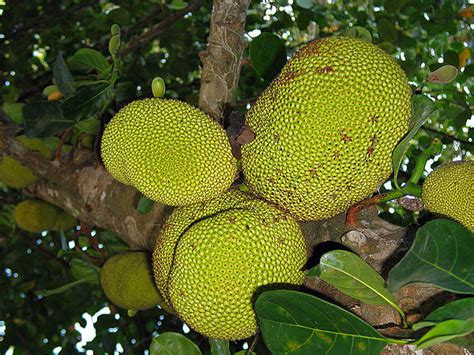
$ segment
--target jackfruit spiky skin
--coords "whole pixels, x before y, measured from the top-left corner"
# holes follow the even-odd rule
[[[100,276],[100,280],[101,286],[108,299],[117,306],[129,310],[146,310],[162,303],[162,300],[154,283],[152,274],[151,265],[147,253],[143,252],[127,252],[115,255],[108,259],[101,269]]]
[[[236,174],[236,160],[232,154],[230,144],[223,128],[203,112],[184,102],[155,98],[135,101],[120,110],[106,128],[102,139],[101,148],[104,165],[114,178],[121,182],[135,187],[150,199],[169,205],[178,206],[209,200],[218,196],[230,187]]]
[[[453,219],[464,225],[474,233],[474,161],[456,161],[447,163],[441,165],[430,173],[423,184],[422,189],[422,199],[425,206],[431,212],[445,216]]]
[[[18,227],[29,232],[37,233],[51,229],[56,221],[58,211],[55,207],[45,202],[34,200],[27,200],[19,203],[14,209],[13,214],[14,219]]]
[[[9,187],[19,189],[24,188],[36,182],[39,179],[35,175],[32,170],[26,167],[16,160],[8,156],[4,156],[2,159],[0,156],[0,181]],[[39,153],[48,158],[50,157],[52,153],[50,149],[45,146],[39,138],[28,138],[23,135],[14,138],[23,144],[26,148]]]
[[[411,91],[405,73],[394,60],[375,45],[361,40],[342,37],[331,37],[312,42],[301,48],[284,67],[279,75],[262,94],[247,114],[246,123],[256,134],[255,140],[242,147],[242,166],[248,187],[266,199],[279,205],[300,220],[316,220],[328,218],[342,212],[353,204],[374,192],[391,174],[391,154],[398,141],[406,134],[411,113]]]
[[[208,337],[231,340],[244,339],[254,334],[258,330],[252,303],[256,291],[262,286],[276,284],[301,285],[304,279],[303,267],[306,261],[306,249],[301,229],[294,219],[268,203],[240,192],[233,191],[211,202],[212,207],[192,206],[181,207],[174,211],[159,237],[154,253],[154,267],[157,284],[162,287],[162,294],[166,294],[168,301],[183,321],[195,330]]]

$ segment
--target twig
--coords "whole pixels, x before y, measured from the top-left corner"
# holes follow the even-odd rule
[[[137,37],[133,37],[127,44],[126,43],[120,52],[121,56],[125,56],[130,53],[133,52],[150,41],[154,39],[157,35],[166,30],[174,23],[183,17],[188,13],[198,8],[203,2],[203,0],[194,0],[185,8],[181,10],[177,11],[153,27],[149,30]]]
[[[439,135],[448,139],[452,141],[456,141],[467,145],[474,145],[474,142],[471,142],[458,138],[447,133],[441,132],[429,127],[423,126],[422,129],[426,131],[431,132],[435,134]]]

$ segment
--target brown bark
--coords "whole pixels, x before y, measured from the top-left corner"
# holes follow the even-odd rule
[[[213,2],[213,6],[207,50],[202,52],[200,56],[203,66],[201,77],[201,83],[199,101],[199,106],[218,122],[222,122],[224,110],[226,106],[235,102],[242,58],[245,45],[243,38],[245,28],[246,12],[251,0],[219,0]]]

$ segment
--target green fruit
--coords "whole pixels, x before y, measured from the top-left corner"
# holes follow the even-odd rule
[[[27,200],[19,203],[15,208],[13,214],[14,219],[18,227],[29,232],[37,233],[51,229],[56,221],[57,215],[57,209],[53,206],[45,202],[34,200]]]
[[[422,200],[428,210],[434,213],[446,216],[455,220],[466,226],[469,229],[474,232],[474,161],[457,161],[443,164],[429,174],[422,187]]]
[[[186,324],[207,337],[232,340],[247,338],[256,332],[257,324],[252,304],[253,299],[262,286],[281,284],[301,285],[304,278],[303,267],[306,261],[306,250],[303,236],[299,226],[292,218],[266,202],[238,191],[231,191],[206,204],[198,204],[175,209],[163,227],[154,250],[153,261],[156,282],[169,304]]]
[[[164,80],[160,77],[155,77],[152,82],[152,90],[153,96],[159,98],[163,97],[165,93],[166,87]]]
[[[38,178],[34,174],[32,170],[24,166],[16,160],[8,156],[5,156],[0,159],[0,181],[10,188],[18,188],[16,189],[24,188],[36,182]],[[28,138],[22,135],[15,138],[15,139],[23,144],[28,149],[41,154],[49,159],[51,157],[52,151],[44,145],[40,138]]]
[[[100,280],[101,286],[108,299],[117,306],[129,310],[145,310],[161,304],[162,300],[154,283],[148,256],[145,252],[127,252],[112,256],[106,262],[101,269],[100,276]]]
[[[62,231],[60,230],[66,231],[71,229],[77,225],[77,220],[75,217],[68,213],[64,211],[60,211],[57,216],[56,222],[52,228],[53,231]]]
[[[248,185],[252,190],[266,199],[279,205],[299,220],[315,220],[328,218],[342,212],[350,206],[374,192],[391,174],[391,154],[398,141],[406,134],[411,113],[411,91],[405,74],[394,60],[375,45],[358,39],[339,37],[332,37],[314,41],[301,48],[285,66],[280,74],[262,94],[246,116],[246,123],[256,134],[255,140],[242,147],[242,167]]]
[[[203,112],[181,101],[154,98],[135,101],[120,110],[113,118],[106,128],[101,142],[102,158],[105,166],[114,178],[123,183],[132,185],[150,199],[173,206],[184,205],[209,200],[221,194],[231,186],[236,172],[236,161],[232,154],[230,144],[223,128]]]

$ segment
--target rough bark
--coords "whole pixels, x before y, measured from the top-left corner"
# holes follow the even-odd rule
[[[200,56],[203,66],[201,77],[201,83],[199,99],[199,106],[218,122],[222,122],[224,110],[226,106],[235,102],[237,86],[240,74],[241,63],[245,45],[243,38],[245,28],[246,12],[251,0],[220,0],[213,2],[213,6],[207,50],[200,53]]]

